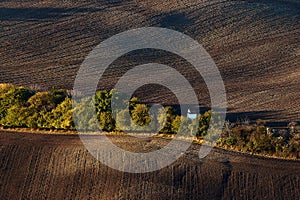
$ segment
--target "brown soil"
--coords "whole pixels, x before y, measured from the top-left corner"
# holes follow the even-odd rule
[[[48,89],[54,86],[71,89],[78,69],[83,60],[95,46],[105,39],[117,33],[134,28],[149,26],[165,27],[183,32],[200,42],[214,59],[220,70],[226,86],[229,111],[234,118],[248,116],[254,119],[260,118],[275,121],[300,120],[300,93],[299,70],[300,60],[300,22],[300,6],[299,1],[293,0],[282,1],[274,0],[248,0],[242,1],[238,0],[168,1],[153,0],[135,1],[96,1],[88,0],[80,1],[62,0],[40,1],[36,0],[22,1],[0,1],[0,53],[1,57],[0,82],[8,82],[20,85],[26,85],[36,89]],[[138,64],[150,62],[160,62],[174,67],[184,75],[190,81],[198,95],[199,103],[204,107],[209,106],[210,102],[206,87],[200,76],[193,72],[189,65],[175,56],[150,51],[124,56],[114,63],[104,79],[100,81],[99,88],[112,88],[120,76],[130,68]],[[146,101],[159,102],[170,104],[176,104],[176,98],[162,88],[151,87],[142,89],[136,94]]]
[[[197,154],[199,146],[195,144],[177,161],[164,169],[154,172],[142,174],[131,174],[114,170],[102,164],[92,157],[83,145],[77,135],[48,135],[28,133],[14,133],[0,132],[0,199],[300,199],[300,162],[262,158],[215,149],[211,152],[207,158],[200,160]],[[114,143],[125,149],[137,152],[154,150],[165,145],[170,141],[159,138],[139,139],[123,136],[108,136]],[[95,136],[90,136],[91,141]]]

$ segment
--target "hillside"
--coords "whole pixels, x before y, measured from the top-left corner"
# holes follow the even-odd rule
[[[300,121],[300,98],[300,78],[300,44],[300,6],[299,1],[255,0],[241,0],[163,1],[154,0],[144,1],[94,1],[90,0],[78,1],[39,0],[19,1],[0,1],[0,53],[1,57],[0,66],[0,81],[29,86],[36,89],[44,90],[55,86],[61,88],[71,89],[79,66],[90,51],[103,40],[117,33],[134,28],[149,26],[155,26],[168,28],[183,32],[200,42],[214,59],[220,70],[226,86],[229,110],[233,118],[247,116],[254,119],[260,118],[275,121]],[[106,78],[100,81],[99,88],[112,88],[117,79],[130,68],[138,64],[156,61],[167,64],[174,67],[184,75],[192,84],[198,95],[200,105],[204,107],[209,106],[209,97],[205,85],[200,76],[193,73],[189,70],[189,65],[176,56],[161,52],[153,51],[144,51],[126,55],[114,62],[107,74]],[[159,102],[170,104],[176,104],[176,99],[163,88],[155,87],[148,87],[137,91],[138,96],[146,101]]]
[[[140,174],[123,173],[112,169],[102,164],[92,157],[85,148],[77,135],[49,135],[22,133],[10,133],[0,132],[0,199],[120,199],[300,199],[300,163],[295,161],[289,161],[261,158],[216,149],[206,158],[199,161],[198,154],[199,145],[192,145],[186,154],[170,166],[155,172]],[[150,151],[164,146],[169,141],[157,138],[147,139],[135,139],[124,136],[120,137],[108,137],[117,145],[127,150],[138,152],[145,151]]]

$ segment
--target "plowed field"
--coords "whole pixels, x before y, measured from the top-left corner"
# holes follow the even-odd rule
[[[84,147],[77,135],[46,135],[27,133],[12,133],[0,132],[0,199],[6,200],[17,199],[285,199],[289,200],[300,199],[300,163],[295,161],[289,161],[261,158],[214,149],[207,158],[200,160],[197,153],[199,145],[192,145],[188,151],[173,164],[159,171],[142,174],[130,174],[114,170],[102,164],[92,157]],[[125,149],[137,152],[145,151],[144,146],[150,151],[161,147],[168,143],[168,140],[156,138],[148,139],[136,139],[124,136],[110,136],[111,140],[117,145]],[[91,141],[94,136],[90,136]]]
[[[8,82],[43,90],[55,87],[71,89],[79,66],[91,50],[99,43],[117,33],[134,28],[152,26],[168,28],[183,32],[200,42],[214,59],[220,70],[226,86],[229,111],[234,117],[239,116],[256,119],[260,118],[275,121],[300,121],[300,81],[300,36],[300,5],[298,0],[287,0],[283,1],[275,0],[233,0],[169,1],[151,0],[137,1],[99,1],[85,0],[81,1],[63,0],[47,0],[43,1],[35,0],[24,1],[6,0],[0,2],[0,82]],[[210,102],[206,87],[200,76],[193,72],[188,64],[178,57],[153,51],[147,52],[143,51],[124,56],[113,63],[103,80],[100,80],[99,88],[112,88],[120,76],[130,68],[138,64],[153,62],[163,63],[172,66],[182,73],[191,83],[197,93],[200,105],[204,107],[209,106]],[[137,95],[145,101],[154,101],[169,104],[176,104],[176,98],[162,88],[150,87],[137,91]]]

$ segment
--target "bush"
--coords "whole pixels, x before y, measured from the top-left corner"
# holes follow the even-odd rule
[[[58,129],[75,129],[75,126],[73,120],[72,102],[71,100],[68,96],[64,101],[60,103],[57,107],[53,109],[50,113],[46,114],[47,116],[47,121],[48,125],[45,126],[48,128],[53,128],[51,127]]]
[[[116,129],[120,131],[129,131],[131,128],[131,117],[129,112],[126,108],[125,110],[122,110],[117,113],[116,120],[117,121],[116,124],[117,128]]]
[[[196,135],[195,124],[196,120],[192,120],[184,116],[176,116],[172,123],[172,132],[175,133],[180,133],[181,135],[188,136],[194,136]]]
[[[33,109],[37,112],[45,111],[48,112],[55,108],[57,106],[56,101],[57,103],[57,99],[54,98],[50,92],[39,92],[34,95],[28,100],[29,106],[29,107]]]
[[[73,110],[76,123],[76,128],[80,131],[86,131],[93,130],[97,130],[98,125],[98,121],[96,116],[95,115],[95,110],[94,103],[92,98],[84,98],[82,99],[81,99],[76,102]]]
[[[207,134],[207,133],[209,126],[212,114],[212,112],[210,111],[208,111],[203,114],[198,116],[198,123],[199,123],[198,127],[197,136],[206,136]]]
[[[225,142],[227,146],[233,146],[237,143],[237,139],[232,137],[228,137]]]
[[[188,136],[198,136],[205,137],[205,141],[214,141],[218,135],[214,133],[215,127],[219,127],[218,120],[218,116],[210,111],[206,112],[195,119],[191,120],[184,116],[177,116],[171,107],[166,107],[158,109],[158,114],[152,113],[147,105],[143,104],[136,98],[132,98],[126,106],[125,101],[127,99],[126,95],[122,95],[113,90],[109,91],[100,91],[95,94],[94,98],[90,97],[78,100],[72,108],[72,100],[67,96],[65,90],[53,89],[48,92],[35,92],[24,87],[18,87],[8,84],[0,84],[0,124],[4,126],[15,127],[44,128],[69,129],[75,129],[73,114],[77,117],[76,124],[79,131],[94,131],[99,130],[99,126],[103,131],[115,131],[115,130],[155,132],[160,128],[160,133],[174,134],[179,133]],[[217,145],[221,147],[229,147],[236,150],[267,155],[274,155],[283,157],[296,158],[300,158],[300,137],[297,123],[289,123],[289,131],[282,129],[275,132],[266,128],[264,121],[258,120],[256,124],[250,127],[249,123],[235,124],[227,123],[221,137],[217,140]],[[127,109],[117,107],[116,113],[118,122],[117,126],[111,111],[111,100],[113,96],[119,100]],[[196,130],[196,125],[200,126]],[[208,133],[209,127],[211,131]]]
[[[97,115],[100,116],[101,113],[104,112],[111,112],[111,102],[113,91],[110,92],[105,90],[101,90],[103,91],[97,91],[95,95],[94,99],[96,110]]]
[[[100,115],[100,120],[99,118],[100,124],[100,126],[101,130],[111,132],[109,131],[114,131],[116,127],[116,125],[115,121],[111,112],[102,112]]]
[[[29,98],[33,95],[34,95],[34,91],[32,91],[24,87],[16,87],[9,84],[1,84],[0,87],[0,119],[1,121],[5,117],[7,113],[9,108],[16,105],[20,107],[24,106]]]
[[[137,104],[131,112],[132,120],[136,125],[143,127],[149,125],[151,121],[151,116],[150,118],[149,110],[148,106],[144,104]]]
[[[158,114],[158,115],[157,119],[159,124],[162,124],[163,127],[160,132],[163,133],[174,133],[173,131],[174,129],[172,125],[173,121],[175,118],[173,109],[171,107],[167,106],[167,107],[159,109]]]
[[[7,111],[7,113],[5,117],[1,119],[1,124],[5,126],[12,127],[28,127],[28,118],[33,114],[30,109],[26,108],[27,107],[22,107],[19,105],[12,105]]]

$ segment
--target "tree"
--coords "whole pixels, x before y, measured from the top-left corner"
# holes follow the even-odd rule
[[[192,120],[184,116],[176,116],[173,121],[172,124],[172,132],[175,133],[179,133],[186,136],[195,136],[194,130],[193,126],[194,124]]]
[[[76,122],[76,126],[77,130],[82,131],[87,131],[96,130],[94,129],[98,127],[98,121],[96,116],[95,115],[95,110],[94,103],[92,99],[93,98],[87,98],[87,97],[76,101],[74,107],[73,111],[74,115],[74,122]]]
[[[17,87],[11,84],[0,84],[0,96],[4,95],[6,93],[13,88],[15,88]]]
[[[143,104],[137,104],[134,108],[131,113],[133,122],[137,125],[142,127],[145,126],[149,125],[151,121],[151,118],[149,113],[149,109],[147,105]]]
[[[236,138],[229,136],[231,137],[226,138],[225,143],[226,141],[226,145],[231,147],[235,145],[237,143],[237,139]]]
[[[97,91],[95,95],[94,99],[96,110],[97,116],[99,117],[102,112],[111,112],[111,100],[113,92],[114,91],[109,92],[105,90],[101,90],[103,91]]]
[[[115,130],[116,126],[116,125],[115,121],[111,112],[102,112],[100,115],[100,126],[101,130],[110,132]]]
[[[36,110],[36,112],[47,111],[47,112],[50,111],[56,107],[56,103],[54,101],[53,97],[50,92],[38,92],[28,100],[29,106],[30,107]]]
[[[134,109],[137,105],[141,103],[139,99],[135,97],[131,98],[131,99],[129,103],[129,108],[130,114],[133,109],[134,111]]]
[[[3,126],[16,127],[28,127],[27,122],[28,117],[33,113],[26,107],[21,107],[21,106],[17,104],[10,107],[7,111],[7,113],[5,117],[1,119],[1,124],[5,125]]]
[[[74,129],[75,127],[73,119],[72,102],[70,98],[68,97],[62,102],[54,109],[49,114],[48,118],[50,126],[58,129]]]
[[[52,88],[50,91],[50,95],[52,96],[52,100],[55,104],[56,105],[57,105],[64,101],[67,96],[67,91],[62,89]]]
[[[171,107],[168,106],[160,109],[159,108],[158,115],[158,119],[157,119],[159,123],[163,125],[163,127],[160,132],[163,133],[174,133],[172,129],[173,129],[172,126],[173,120],[175,119],[174,112]]]
[[[52,128],[49,125],[49,121],[47,119],[48,112],[45,111],[37,112],[33,109],[31,108],[26,108],[31,111],[29,112],[31,113],[27,118],[27,123],[26,121],[27,127],[32,128]]]
[[[199,124],[198,129],[197,136],[206,136],[209,126],[212,114],[212,112],[210,111],[208,111],[203,114],[198,116],[198,120]]]
[[[119,111],[116,116],[116,122],[117,130],[122,131],[130,131],[131,127],[131,117],[129,111],[126,109]]]
[[[275,149],[272,145],[271,138],[271,136],[267,134],[261,132],[253,131],[250,137],[250,142],[252,142],[253,146],[253,151],[258,153],[265,152],[270,152],[275,151]]]
[[[29,98],[33,95],[34,95],[34,91],[28,89],[24,87],[17,87],[7,84],[1,84],[0,91],[0,120],[4,118],[5,118],[9,108],[15,105],[17,105],[20,107],[24,106]]]

